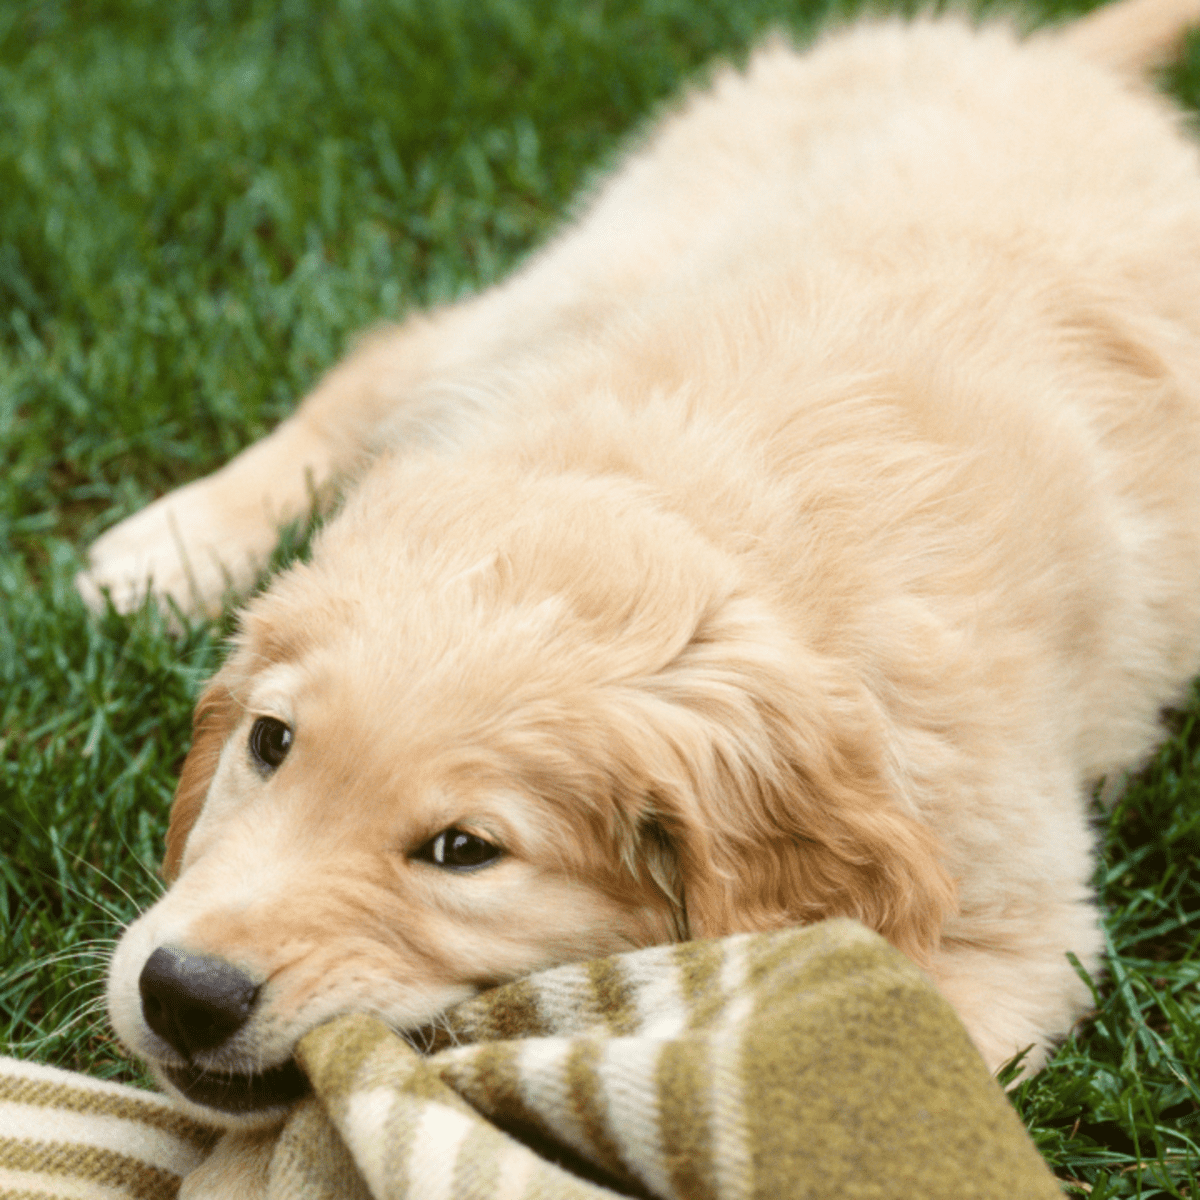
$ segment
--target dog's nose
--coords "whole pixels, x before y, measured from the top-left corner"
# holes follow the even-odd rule
[[[162,946],[149,956],[138,979],[144,1017],[151,1029],[189,1060],[198,1052],[218,1046],[243,1026],[249,1017],[258,994],[258,987],[245,973],[219,957],[192,953],[170,946]]]

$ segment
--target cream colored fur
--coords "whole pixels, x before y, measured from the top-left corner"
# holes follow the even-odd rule
[[[1139,763],[1159,738],[1158,716],[1200,668],[1200,173],[1177,116],[1135,76],[1200,10],[1166,0],[1135,0],[1061,32],[1028,37],[959,20],[878,21],[828,36],[804,55],[776,42],[688,98],[633,151],[573,223],[508,281],[470,300],[371,335],[275,433],[216,474],[162,499],[100,539],[81,587],[131,605],[145,586],[199,608],[252,577],[282,520],[304,511],[313,484],[360,475],[305,566],[293,567],[245,609],[235,651],[202,700],[167,844],[171,890],[126,933],[112,964],[109,1007],[122,1040],[150,1060],[173,1060],[141,1019],[136,979],[149,952],[167,943],[223,956],[265,984],[253,1021],[205,1060],[215,1070],[256,1070],[284,1061],[305,1028],[354,1008],[409,1026],[476,989],[550,964],[645,944],[852,914],[879,929],[933,974],[992,1067],[1031,1044],[1033,1066],[1087,1008],[1088,993],[1066,956],[1101,970],[1087,803],[1095,782]],[[481,835],[506,851],[492,867],[457,875],[411,856],[450,826]],[[292,727],[295,747],[269,779],[253,768],[246,737],[264,714]]]

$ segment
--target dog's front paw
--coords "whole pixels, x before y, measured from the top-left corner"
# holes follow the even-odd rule
[[[227,594],[246,591],[266,565],[283,526],[306,515],[327,493],[334,466],[327,437],[298,416],[283,422],[271,435],[251,445],[217,472],[171,492],[106,532],[89,549],[89,566],[76,577],[76,587],[92,609],[102,609],[106,592],[119,612],[128,612],[138,607],[149,593],[167,608],[171,600],[183,613],[217,615]]]
[[[105,592],[119,611],[128,612],[138,607],[149,593],[166,606],[169,599],[185,613],[217,614],[225,594],[251,586],[276,542],[276,526],[263,510],[223,503],[211,479],[202,479],[172,492],[107,531],[89,548],[88,567],[76,576],[76,587],[92,609],[103,609]]]

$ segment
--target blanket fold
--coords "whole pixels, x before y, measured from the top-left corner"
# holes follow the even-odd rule
[[[367,1016],[343,1016],[303,1037],[296,1054],[314,1089],[277,1132],[226,1136],[207,1154],[211,1131],[197,1130],[181,1200],[401,1200],[592,1200],[623,1195],[669,1200],[755,1200],[860,1198],[1035,1200],[1062,1194],[950,1008],[920,971],[876,935],[847,920],[802,928],[655,948],[547,971],[479,995],[406,1039]],[[39,1170],[32,1144],[46,1145],[53,1123],[12,1136],[6,1096],[13,1068],[0,1069],[0,1196],[158,1196],[132,1177],[106,1192],[72,1190],[83,1175]],[[13,1145],[24,1146],[24,1174],[13,1175]],[[123,1088],[160,1112],[166,1102]]]

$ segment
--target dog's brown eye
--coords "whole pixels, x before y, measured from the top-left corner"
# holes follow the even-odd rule
[[[249,740],[249,748],[256,765],[263,771],[267,773],[273,772],[287,755],[293,740],[293,731],[284,723],[275,718],[260,717],[255,722],[251,730]]]
[[[443,868],[462,871],[475,869],[488,865],[500,857],[502,852],[499,847],[476,836],[452,827],[442,832],[419,849],[414,857]]]

